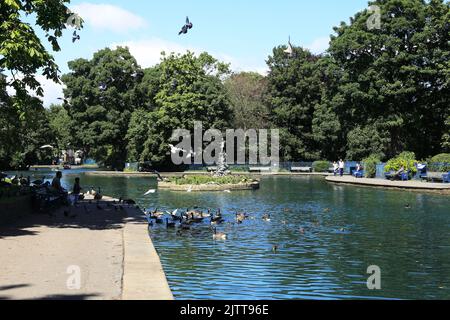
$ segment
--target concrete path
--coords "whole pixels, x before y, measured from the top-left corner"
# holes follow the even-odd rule
[[[172,296],[159,260],[147,232],[147,225],[143,219],[141,211],[132,206],[120,206],[112,204],[112,199],[101,200],[99,208],[96,202],[87,200],[69,212],[64,208],[54,212],[54,216],[42,215],[31,215],[8,227],[0,227],[0,299],[72,299],[79,300],[86,299],[105,300],[128,298],[152,299],[156,297],[170,300]],[[121,290],[126,287],[126,294]]]
[[[330,176],[325,179],[329,182],[337,183],[357,185],[377,187],[394,188],[408,190],[413,190],[433,192],[437,192],[445,194],[450,194],[450,184],[438,183],[433,183],[417,181],[392,181],[384,179],[378,179],[356,178],[352,176],[346,176],[342,177],[334,176]]]

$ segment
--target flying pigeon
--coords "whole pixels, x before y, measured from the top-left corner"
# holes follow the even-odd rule
[[[181,152],[184,154],[185,154],[187,153],[186,157],[188,158],[195,157],[196,155],[196,153],[191,149],[189,152],[181,148],[176,147],[171,144],[169,144],[169,146],[171,150],[171,154],[177,154]]]
[[[73,33],[72,40],[73,44],[76,40],[80,40],[80,35],[77,34],[75,30]]]
[[[293,57],[294,53],[294,50],[292,45],[290,41],[290,36],[289,38],[288,47],[285,51],[284,49],[284,53],[286,53],[289,57]]]
[[[189,20],[188,16],[187,18],[186,16],[186,21],[185,25],[184,25],[179,33],[179,35],[183,34],[187,34],[188,30],[191,29],[192,29],[193,25]]]

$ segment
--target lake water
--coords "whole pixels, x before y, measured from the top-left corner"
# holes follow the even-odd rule
[[[82,186],[101,186],[103,194],[133,198],[143,207],[164,210],[173,210],[177,208],[221,208],[227,222],[217,229],[228,234],[228,241],[214,241],[208,223],[196,225],[192,230],[179,235],[176,230],[166,230],[163,225],[151,228],[151,236],[158,252],[175,298],[182,299],[347,299],[353,298],[376,299],[380,298],[399,299],[450,299],[450,197],[437,195],[328,184],[322,177],[263,177],[260,190],[228,193],[179,193],[163,191],[147,196],[142,196],[149,188],[156,188],[156,180],[151,178],[102,177],[85,176],[81,174]],[[371,265],[380,266],[382,290],[367,290],[367,268]],[[244,211],[252,217],[240,225],[233,224],[235,211]],[[71,184],[76,175],[64,177],[64,183]],[[267,213],[271,215],[271,222],[264,222],[261,217]],[[278,252],[273,251],[273,245],[278,246]],[[406,209],[405,204],[410,204],[412,209]]]

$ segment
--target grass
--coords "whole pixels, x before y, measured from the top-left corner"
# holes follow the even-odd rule
[[[174,177],[170,179],[170,183],[174,183],[177,185],[198,185],[209,184],[213,183],[221,185],[230,184],[237,184],[250,183],[255,180],[248,176],[240,175],[236,175],[221,177],[215,177],[203,175],[188,175],[190,176],[178,177]]]

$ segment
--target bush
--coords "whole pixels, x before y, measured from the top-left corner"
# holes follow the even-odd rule
[[[405,171],[408,170],[413,174],[417,173],[417,169],[415,165],[418,162],[415,158],[415,154],[412,152],[404,152],[402,153],[396,157],[388,161],[385,167],[385,172],[396,171],[397,171],[402,167],[404,167]]]
[[[199,185],[213,183],[221,185],[228,184],[233,184],[250,183],[254,180],[247,176],[237,175],[233,175],[221,177],[216,177],[205,175],[186,175],[188,176],[170,178],[170,182],[174,183],[178,185]]]
[[[450,164],[450,154],[446,153],[441,154],[437,155],[432,158],[431,159],[431,163],[441,163]]]
[[[370,156],[366,158],[362,161],[365,173],[365,176],[368,178],[375,178],[376,175],[377,165],[381,162],[378,156],[376,155],[370,155]]]
[[[331,164],[327,161],[317,161],[313,163],[313,166],[314,172],[328,172],[328,170],[331,166]]]
[[[446,153],[442,154],[440,154],[433,157],[429,160],[427,161],[428,163],[428,167],[429,171],[440,172],[449,172],[450,170],[450,154]]]

